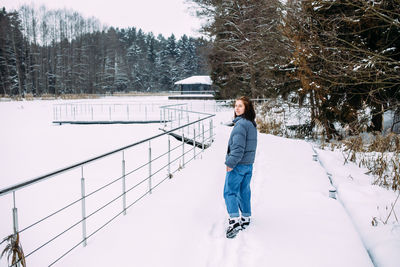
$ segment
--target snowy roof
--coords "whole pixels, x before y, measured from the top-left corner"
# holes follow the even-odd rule
[[[211,85],[212,83],[210,76],[191,76],[191,77],[175,82],[175,85],[184,84],[204,84]]]

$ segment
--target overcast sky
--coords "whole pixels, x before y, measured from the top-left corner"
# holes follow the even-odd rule
[[[18,9],[22,4],[29,4],[33,3],[37,8],[44,4],[49,9],[56,9],[63,8],[72,9],[77,11],[87,18],[93,16],[99,19],[102,24],[121,28],[132,27],[140,28],[145,32],[153,32],[156,37],[160,33],[167,37],[174,33],[178,38],[184,34],[191,36],[200,36],[198,32],[201,25],[200,20],[193,15],[189,5],[183,0],[0,0],[0,6],[5,6],[7,11],[14,9]]]

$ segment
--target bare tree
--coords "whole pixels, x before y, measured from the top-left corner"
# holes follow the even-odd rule
[[[244,0],[214,1],[194,0],[200,7],[199,15],[208,17],[211,22],[204,27],[204,31],[214,40],[213,49],[210,58],[214,83],[220,87],[222,97],[231,97],[241,93],[252,97],[263,96],[272,96],[276,95],[279,81],[276,76],[275,68],[287,59],[285,44],[279,31],[282,14],[282,6],[280,1],[276,0],[248,1]]]
[[[352,1],[348,0],[326,1],[318,0],[308,1],[290,1],[284,31],[293,46],[292,62],[296,69],[295,76],[300,82],[301,88],[298,92],[301,99],[307,98],[312,110],[312,118],[323,123],[328,139],[337,134],[333,123],[338,122],[350,126],[353,133],[357,133],[360,129],[357,119],[359,110],[364,106],[370,107],[372,113],[370,130],[382,130],[383,112],[392,106],[400,99],[400,78],[399,74],[400,64],[399,52],[400,46],[400,29],[398,21],[400,14],[400,1],[381,1],[377,4],[370,1]]]

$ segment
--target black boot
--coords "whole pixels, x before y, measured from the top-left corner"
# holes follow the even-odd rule
[[[226,237],[229,238],[234,238],[241,229],[242,227],[240,223],[240,221],[238,217],[236,218],[230,218],[229,221],[229,225],[226,232]]]
[[[241,217],[240,222],[242,230],[246,229],[249,225],[250,223],[250,217]]]

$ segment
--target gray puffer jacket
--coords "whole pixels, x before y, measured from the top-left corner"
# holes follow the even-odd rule
[[[226,157],[225,163],[228,167],[233,168],[239,164],[253,164],[254,162],[257,144],[257,130],[255,122],[250,121],[240,116],[238,116],[233,120],[234,126],[229,139],[228,146],[228,151]]]

